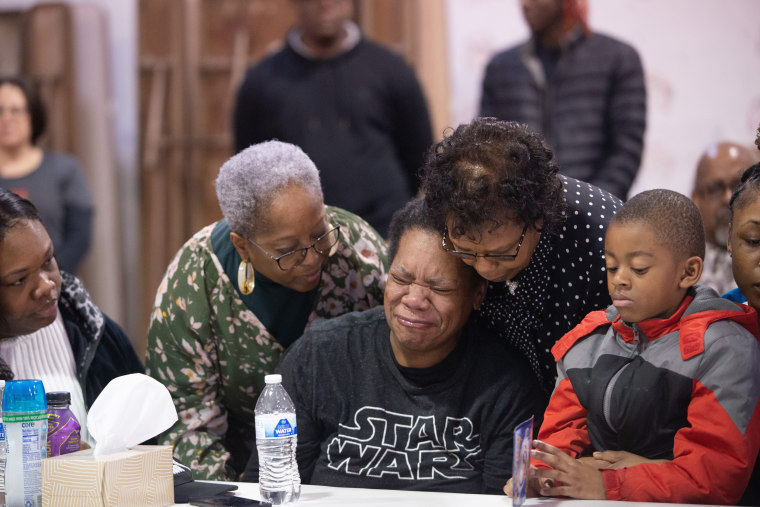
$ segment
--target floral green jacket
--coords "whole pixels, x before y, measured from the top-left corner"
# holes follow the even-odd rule
[[[216,224],[211,224],[198,232],[183,246],[172,261],[158,289],[149,327],[146,366],[149,374],[164,384],[172,395],[180,420],[158,438],[161,444],[173,444],[175,457],[192,468],[195,479],[216,480],[235,480],[244,469],[251,451],[255,450],[254,409],[257,398],[264,385],[264,376],[273,372],[283,348],[241,300],[211,247],[211,234]],[[386,242],[362,219],[344,210],[327,207],[328,220],[341,226],[340,248],[329,260],[323,271],[318,294],[309,322],[367,309],[382,304],[388,265]]]

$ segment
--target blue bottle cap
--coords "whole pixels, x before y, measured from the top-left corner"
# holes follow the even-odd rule
[[[47,409],[46,397],[43,384],[41,380],[12,380],[6,382],[2,402],[2,409],[3,413],[16,412],[34,412]]]

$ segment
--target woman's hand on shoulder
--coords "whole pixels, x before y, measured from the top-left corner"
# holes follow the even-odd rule
[[[600,470],[606,469],[613,470],[629,467],[641,464],[661,464],[671,461],[663,459],[650,459],[625,451],[618,451],[608,450],[604,451],[593,452],[593,456],[579,459],[596,467]]]

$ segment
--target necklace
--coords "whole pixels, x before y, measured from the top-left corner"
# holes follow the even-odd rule
[[[519,282],[519,280],[505,280],[505,285],[508,289],[511,295],[514,295],[518,286]]]

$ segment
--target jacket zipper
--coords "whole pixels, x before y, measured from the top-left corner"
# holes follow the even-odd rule
[[[631,363],[627,363],[619,369],[611,379],[607,386],[604,397],[603,402],[603,413],[605,420],[607,424],[613,431],[613,432],[617,433],[616,427],[612,425],[610,410],[612,393],[616,383],[619,377],[623,372]]]
[[[628,362],[619,369],[613,376],[607,386],[605,392],[603,399],[603,413],[605,421],[609,427],[613,432],[617,433],[617,428],[612,424],[611,417],[611,400],[614,388],[618,379],[625,369],[630,366],[631,362]],[[641,342],[638,328],[634,324],[633,328],[634,342],[636,349],[636,354],[640,354]]]

